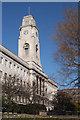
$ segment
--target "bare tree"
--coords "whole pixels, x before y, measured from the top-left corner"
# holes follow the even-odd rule
[[[42,94],[40,94],[40,86],[38,89],[37,85],[37,81],[36,83],[34,80],[32,85],[29,81],[28,83],[23,82],[22,78],[19,78],[21,77],[15,75],[13,76],[9,75],[11,76],[7,76],[6,80],[4,76],[4,78],[2,82],[2,89],[3,97],[5,97],[9,100],[7,101],[12,100],[14,100],[14,102],[20,102],[20,100],[19,101],[15,101],[15,98],[19,96],[19,98],[22,99],[21,103],[26,103],[25,102],[27,103],[25,104],[29,104],[33,103],[32,104],[36,103],[40,104],[44,104],[44,101],[46,101],[47,105],[49,100],[48,97],[48,92],[47,94],[45,90],[44,90],[44,94],[42,88],[41,91]],[[46,88],[45,84],[44,86],[44,89]],[[24,98],[26,101],[24,102]],[[37,93],[38,90],[38,95]]]
[[[64,14],[64,18],[63,22],[59,22],[57,25],[57,29],[56,29],[54,38],[53,39],[57,44],[58,45],[58,49],[56,53],[55,54],[56,58],[55,56],[56,61],[60,63],[61,64],[61,68],[59,72],[59,76],[58,74],[59,78],[61,74],[61,83],[63,79],[64,82],[65,83],[60,85],[68,86],[73,84],[74,87],[74,84],[80,86],[80,81],[79,72],[80,72],[78,68],[80,67],[79,58],[80,51],[78,51],[78,46],[80,38],[80,35],[78,27],[79,27],[80,23],[80,21],[78,21],[78,8],[75,7],[75,8],[66,9],[65,13]]]
[[[18,96],[23,98],[24,100],[24,98],[29,101],[30,101],[31,91],[30,92],[31,87],[30,89],[30,84],[28,84],[22,81],[22,77],[21,79],[20,77],[15,75],[13,76],[9,75],[11,76],[7,76],[6,80],[4,76],[4,78],[2,82],[2,93],[3,97],[5,97],[9,100],[11,100],[16,97]]]
[[[4,76],[4,78],[2,82],[2,90],[3,96],[6,96],[8,100],[9,98],[11,101],[11,98],[16,94],[17,94],[20,89],[20,84],[16,85],[18,84],[15,84],[16,78],[15,74],[12,78],[12,76],[7,77],[7,80]]]

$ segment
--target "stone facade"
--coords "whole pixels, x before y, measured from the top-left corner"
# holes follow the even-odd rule
[[[4,46],[0,45],[0,77],[3,81],[3,77],[6,76],[6,77],[10,75],[13,76],[16,74],[17,76],[22,77],[22,83],[31,83],[32,86],[34,80],[37,84],[37,87],[38,89],[36,94],[40,95],[38,96],[49,98],[49,100],[52,100],[53,95],[57,92],[57,85],[54,81],[50,80],[46,74],[42,71],[42,68],[40,60],[40,46],[38,36],[38,31],[39,31],[37,27],[36,28],[36,23],[32,15],[28,15],[30,16],[24,16],[22,23],[22,26],[20,28],[20,33],[18,45],[18,56],[17,56],[6,48]],[[49,104],[46,104],[47,101],[42,101],[39,103],[46,105],[47,109],[53,107]],[[21,102],[20,100],[19,102]]]

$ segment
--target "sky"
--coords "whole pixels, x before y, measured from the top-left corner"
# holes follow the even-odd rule
[[[22,20],[24,16],[28,15],[28,7],[30,7],[30,14],[35,18],[36,22],[36,24],[39,30],[39,34],[40,50],[40,55],[43,72],[45,72],[48,76],[52,76],[52,74],[56,74],[58,69],[60,69],[60,65],[54,60],[54,52],[56,52],[57,48],[57,46],[55,42],[54,43],[51,37],[53,35],[54,37],[56,28],[58,22],[62,22],[63,20],[63,13],[66,7],[67,8],[72,7],[77,3],[69,2],[70,3],[66,2],[32,2],[4,2],[6,3],[2,3],[2,44],[11,51],[15,54],[18,55],[18,41],[20,33],[19,28],[22,24]]]

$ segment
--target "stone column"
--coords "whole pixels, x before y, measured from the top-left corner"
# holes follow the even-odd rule
[[[5,67],[6,66],[5,63],[5,58],[3,58],[2,61],[3,66]]]
[[[2,77],[3,73],[4,72],[0,71],[0,79],[2,82]]]
[[[29,82],[31,85],[32,87],[33,85],[34,77],[33,76],[33,72],[32,69],[29,73]]]
[[[40,79],[38,75],[38,93],[40,96]]]
[[[41,94],[41,77],[40,79],[40,96]]]
[[[38,93],[38,76],[36,76],[37,86],[37,95]]]
[[[43,97],[44,95],[44,78],[43,80]]]

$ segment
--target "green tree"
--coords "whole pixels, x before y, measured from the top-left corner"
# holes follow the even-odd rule
[[[62,84],[61,85],[67,86],[73,84],[74,86],[77,85],[79,88],[80,86],[80,78],[79,73],[80,71],[78,71],[80,66],[80,64],[78,60],[79,58],[80,51],[78,51],[78,45],[80,44],[79,42],[80,38],[80,34],[78,26],[80,25],[80,20],[78,20],[78,8],[76,7],[72,8],[69,8],[65,10],[64,14],[63,21],[58,23],[57,26],[57,28],[53,37],[53,39],[57,44],[58,48],[55,54],[55,57],[56,61],[60,63],[61,64],[61,68],[59,72],[59,76],[58,74],[59,78],[61,74],[61,82]],[[63,84],[62,81],[63,81],[64,81]],[[74,83],[76,84],[74,85],[73,83]]]
[[[75,111],[80,111],[80,104],[77,102],[73,102],[73,103],[75,106]]]
[[[54,106],[54,109],[57,110],[62,110],[66,111],[64,110],[69,111],[74,111],[75,110],[75,106],[72,101],[72,99],[69,95],[68,93],[62,92],[58,92],[55,96],[52,102]]]

